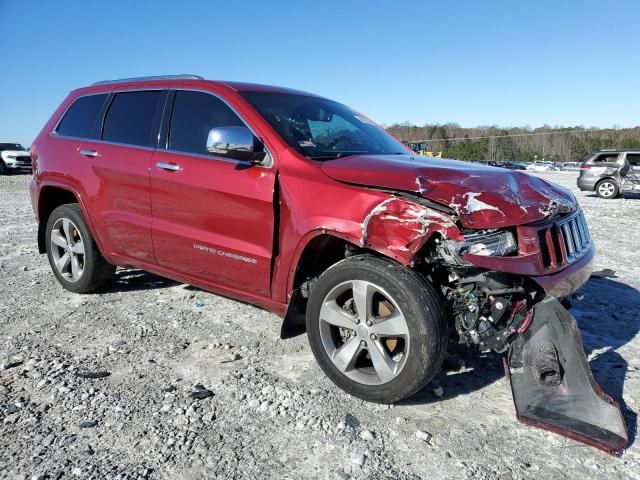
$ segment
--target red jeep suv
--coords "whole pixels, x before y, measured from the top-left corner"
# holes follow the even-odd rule
[[[102,82],[70,92],[32,145],[33,172],[31,199],[39,222],[38,243],[62,287],[77,293],[93,291],[108,282],[118,265],[138,268],[261,306],[283,317],[282,338],[306,331],[314,356],[328,377],[347,392],[373,402],[393,402],[413,394],[429,382],[441,366],[450,339],[505,353],[517,412],[521,420],[558,431],[618,454],[626,443],[626,431],[616,404],[596,386],[583,354],[575,321],[558,300],[582,286],[590,275],[594,249],[584,217],[573,195],[563,188],[522,172],[417,155],[364,115],[340,103],[300,91],[253,84],[210,81],[189,74]]]

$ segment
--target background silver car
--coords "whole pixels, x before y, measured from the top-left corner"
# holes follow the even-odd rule
[[[594,153],[587,157],[581,165],[577,185],[582,191],[595,191],[599,197],[607,199],[615,198],[626,192],[635,192],[640,193],[640,150],[607,150]]]

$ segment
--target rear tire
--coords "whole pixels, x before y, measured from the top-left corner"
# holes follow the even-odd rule
[[[361,255],[346,259],[332,266],[320,276],[310,295],[306,316],[307,332],[311,348],[317,361],[324,372],[335,384],[348,393],[364,400],[379,403],[392,403],[409,396],[421,389],[434,377],[442,365],[447,345],[447,324],[444,304],[436,289],[415,272],[396,263],[369,255]]]
[[[97,289],[108,283],[113,277],[116,267],[106,261],[100,252],[88,228],[78,204],[65,204],[54,209],[47,222],[45,236],[48,258],[53,272],[57,279],[64,288],[75,293],[86,293]]]
[[[599,181],[595,188],[596,193],[600,198],[607,199],[611,199],[616,198],[619,194],[619,188],[615,181],[609,179],[606,179]]]

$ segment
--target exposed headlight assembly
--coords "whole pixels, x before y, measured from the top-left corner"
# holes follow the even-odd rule
[[[485,230],[464,235],[464,241],[446,240],[441,244],[441,254],[448,262],[460,265],[471,265],[463,259],[463,254],[470,254],[482,256],[505,256],[517,251],[517,245],[512,232],[496,230],[490,231]]]

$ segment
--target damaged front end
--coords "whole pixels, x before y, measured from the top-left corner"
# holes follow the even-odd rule
[[[590,277],[595,250],[584,216],[573,194],[562,187],[527,174],[451,160],[417,159],[412,156],[359,156],[355,155],[322,164],[323,173],[336,180],[385,192],[391,195],[367,210],[361,225],[360,247],[373,249],[419,271],[443,292],[449,312],[451,333],[463,343],[506,354],[518,418],[523,421],[590,444],[613,454],[620,454],[628,441],[619,407],[595,383],[584,354],[575,320],[558,300],[578,290]]]
[[[620,455],[627,443],[627,432],[619,407],[595,382],[584,353],[576,321],[558,299],[545,294],[530,279],[496,272],[478,271],[457,272],[452,270],[443,286],[455,327],[461,343],[477,345],[482,349],[505,353],[506,372],[510,379],[518,419],[524,423],[549,430],[598,448],[615,455]]]
[[[508,229],[463,232],[457,239],[448,239],[442,236],[436,237],[425,247],[425,265],[429,265],[426,274],[440,285],[446,299],[455,332],[460,342],[505,354],[506,371],[510,379],[518,419],[524,423],[546,429],[601,449],[615,455],[620,455],[627,443],[627,433],[618,404],[604,393],[594,380],[582,347],[580,334],[575,320],[559,300],[551,295],[531,276],[489,270],[470,263],[476,258],[516,258],[519,247],[516,240],[523,237]],[[583,238],[577,232],[574,238]]]

